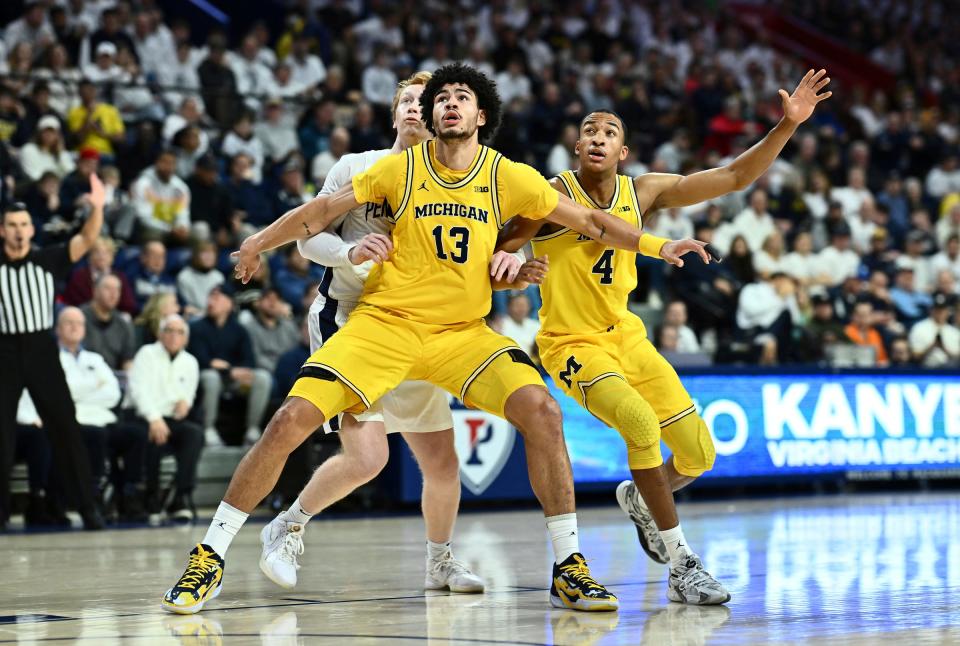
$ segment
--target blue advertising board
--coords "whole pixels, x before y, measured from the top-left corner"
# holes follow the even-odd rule
[[[711,480],[806,476],[861,477],[870,474],[892,474],[902,477],[949,475],[960,477],[960,375],[950,374],[872,372],[852,374],[755,374],[743,373],[682,375],[682,379],[714,437],[717,453],[715,467],[702,477],[705,484]],[[454,412],[457,449],[460,456],[464,498],[514,499],[531,497],[520,435],[507,423],[483,412],[466,410],[457,401]],[[625,447],[619,435],[587,412],[546,378],[549,388],[563,410],[566,441],[577,484],[612,483],[629,477]],[[404,467],[403,499],[414,500],[420,496],[419,472]]]

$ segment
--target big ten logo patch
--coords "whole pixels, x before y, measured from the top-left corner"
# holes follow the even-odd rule
[[[507,421],[483,411],[466,409],[461,405],[453,405],[455,445],[459,459],[462,484],[471,492],[476,495],[483,493],[498,477],[509,459],[514,447],[517,432]]]

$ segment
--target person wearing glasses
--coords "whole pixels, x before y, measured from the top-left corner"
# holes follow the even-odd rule
[[[171,314],[161,320],[158,340],[141,348],[135,356],[129,375],[130,396],[133,406],[132,423],[147,426],[149,439],[146,462],[146,482],[149,511],[155,513],[161,512],[167,499],[166,511],[170,519],[191,522],[196,516],[191,494],[195,486],[197,466],[204,443],[202,425],[190,418],[199,385],[199,367],[196,358],[185,350],[189,337],[189,327],[179,314]],[[159,473],[160,461],[164,454],[174,454],[177,465],[171,492],[162,501],[159,496]]]

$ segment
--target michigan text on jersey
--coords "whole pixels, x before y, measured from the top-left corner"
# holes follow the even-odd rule
[[[415,207],[415,219],[419,219],[423,217],[444,216],[450,216],[467,218],[487,223],[489,214],[488,210],[457,203],[431,203]]]

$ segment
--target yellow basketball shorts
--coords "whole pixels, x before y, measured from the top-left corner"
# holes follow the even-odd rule
[[[511,340],[494,332],[481,320],[455,325],[436,325],[412,321],[375,307],[361,304],[351,314],[346,324],[306,361],[289,395],[311,401],[328,419],[341,412],[360,413],[405,380],[428,381],[459,397],[465,404],[503,417],[506,400],[513,392],[526,385],[545,387],[539,373],[527,355]]]
[[[679,472],[696,477],[712,466],[715,455],[712,439],[674,368],[659,353],[648,338],[644,324],[638,317],[630,315],[606,331],[581,335],[540,335],[537,340],[542,363],[561,389],[602,421],[615,428],[617,416],[614,410],[609,410],[615,403],[598,398],[590,399],[590,389],[605,379],[620,379],[650,404],[659,420],[661,437],[674,454],[675,465]],[[662,464],[659,442],[654,442],[644,450],[641,464],[634,468],[652,468]]]

